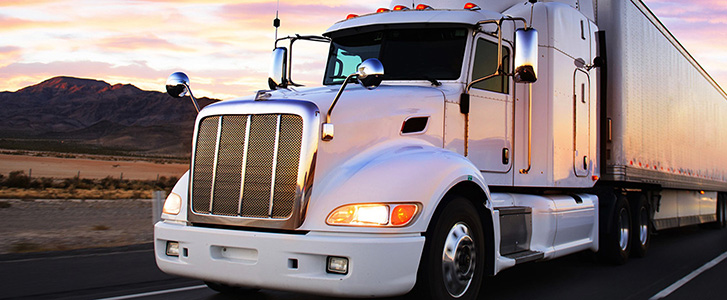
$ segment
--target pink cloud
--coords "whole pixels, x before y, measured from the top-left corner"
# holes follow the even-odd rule
[[[169,41],[159,38],[152,34],[143,34],[143,36],[128,35],[103,39],[96,44],[104,49],[121,50],[155,49],[160,50],[185,51],[194,51],[193,49],[171,43]]]

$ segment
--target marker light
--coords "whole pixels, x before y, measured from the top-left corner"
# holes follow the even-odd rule
[[[406,226],[412,221],[419,211],[419,205],[414,203],[400,204],[380,204],[370,203],[368,204],[354,204],[342,206],[332,211],[327,218],[326,222],[328,225],[341,226],[355,226],[394,227]]]
[[[378,9],[377,9],[376,13],[379,13],[391,11],[389,9],[385,8],[380,8]]]
[[[402,11],[409,10],[409,8],[405,6],[401,5],[397,5],[391,10],[396,11]]]
[[[391,218],[391,225],[396,226],[402,226],[408,224],[413,218],[416,214],[418,210],[418,206],[413,204],[404,204],[400,205],[396,205],[392,211]]]
[[[482,9],[477,5],[473,3],[467,3],[464,5],[464,9],[476,11]]]
[[[353,18],[358,17],[358,15],[354,14],[349,14],[346,18],[347,20]]]
[[[170,193],[170,194],[166,199],[164,203],[163,210],[163,214],[175,215],[179,214],[181,207],[181,198],[178,194],[174,193]]]
[[[418,4],[415,9],[418,10],[429,10],[434,9],[430,6],[425,4]]]

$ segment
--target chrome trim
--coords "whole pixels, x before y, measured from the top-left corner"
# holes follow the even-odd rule
[[[272,217],[273,208],[275,191],[276,175],[277,163],[279,148],[280,137],[281,123],[281,115],[278,113],[276,121],[276,129],[275,140],[273,150],[272,168],[271,175],[271,185],[270,190],[269,205],[268,216]]]
[[[223,118],[221,116],[218,120],[217,131],[215,151],[213,163],[212,177],[210,193],[210,198],[209,211],[212,212],[213,210],[214,196],[216,179],[217,175],[217,170],[219,154],[219,148],[221,136],[222,128],[222,122]]]
[[[314,180],[315,167],[320,135],[321,114],[317,105],[309,101],[295,100],[276,100],[272,99],[268,101],[231,100],[214,103],[207,106],[197,117],[195,124],[193,145],[196,145],[201,122],[205,118],[214,116],[237,115],[280,114],[290,114],[300,116],[303,122],[301,147],[294,201],[291,216],[285,219],[256,218],[202,214],[194,212],[192,207],[193,195],[194,167],[197,147],[192,147],[192,164],[190,170],[190,188],[188,192],[188,221],[192,224],[197,223],[233,226],[293,230],[299,227],[305,219]]]
[[[238,209],[237,214],[240,215],[242,211],[242,202],[244,194],[244,190],[245,178],[247,162],[249,142],[250,131],[250,127],[252,123],[252,115],[248,115],[246,123],[245,141],[244,145],[242,161],[241,168],[241,177],[240,190],[240,194],[238,202]]]

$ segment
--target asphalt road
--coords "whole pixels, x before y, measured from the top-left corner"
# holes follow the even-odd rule
[[[633,258],[624,266],[613,266],[601,263],[588,253],[580,253],[550,261],[525,264],[502,272],[495,277],[487,278],[483,287],[482,299],[648,299],[686,277],[692,278],[663,299],[727,299],[727,258],[714,265],[716,259],[727,256],[727,229],[720,230],[702,229],[697,226],[661,232],[653,239],[650,251],[646,258]],[[203,282],[166,275],[157,269],[150,244],[119,248],[83,250],[49,253],[0,256],[0,299],[173,299],[177,300],[192,299],[222,300],[235,298],[219,294],[203,286]],[[333,299],[309,295],[263,290],[254,294],[240,295],[239,299]],[[695,276],[694,270],[704,271]]]

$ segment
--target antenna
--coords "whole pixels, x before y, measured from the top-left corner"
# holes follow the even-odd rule
[[[278,0],[277,3],[276,11],[276,15],[274,21],[273,20],[273,25],[275,28],[275,42],[277,42],[278,36],[278,29],[280,26],[280,19],[278,18],[279,6],[280,0]]]

